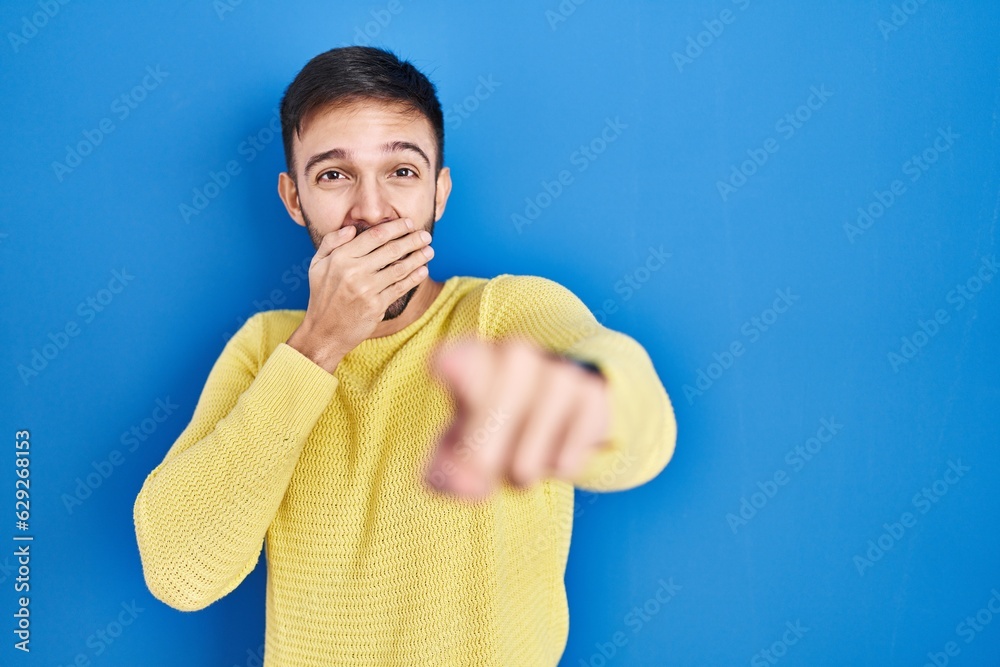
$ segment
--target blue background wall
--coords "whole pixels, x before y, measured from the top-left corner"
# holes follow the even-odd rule
[[[210,2],[59,3],[8,1],[2,7],[0,258],[3,268],[3,460],[0,592],[3,664],[71,664],[79,653],[96,665],[254,665],[263,640],[265,563],[232,594],[199,613],[180,613],[150,597],[142,578],[130,512],[141,483],[187,423],[211,365],[241,321],[262,308],[306,306],[307,284],[292,279],[313,253],[305,232],[288,218],[274,190],[283,150],[267,127],[285,87],[310,57],[333,46],[371,42],[410,58],[436,82],[448,113],[446,155],[456,186],[437,229],[432,276],[528,273],[554,278],[577,293],[606,325],[634,336],[649,352],[676,407],[680,433],[675,458],[655,481],[627,493],[577,496],[579,507],[567,575],[572,627],[562,665],[846,665],[999,664],[1000,581],[997,341],[1000,294],[995,268],[1000,193],[1000,8],[995,2],[811,3],[723,2],[587,2],[443,3]],[[32,654],[13,650],[15,432],[31,430]],[[98,637],[134,602],[130,622],[110,645]],[[240,170],[222,189],[204,188],[231,160]],[[206,208],[186,221],[179,206],[194,204],[196,190],[209,196]],[[36,375],[21,376],[36,351],[51,357]],[[647,264],[653,248],[670,258]]]

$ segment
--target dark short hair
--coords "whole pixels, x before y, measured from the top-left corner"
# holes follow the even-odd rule
[[[439,173],[444,163],[444,133],[443,114],[435,87],[428,78],[409,62],[400,59],[388,50],[365,46],[349,46],[331,49],[314,57],[305,65],[285,91],[280,106],[283,143],[287,169],[292,178],[296,176],[293,166],[293,138],[301,132],[303,120],[318,109],[366,99],[401,103],[424,115],[430,123],[434,131],[437,147],[435,174]]]

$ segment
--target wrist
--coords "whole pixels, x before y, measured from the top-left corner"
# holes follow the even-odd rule
[[[345,354],[329,343],[325,341],[304,323],[297,328],[285,343],[303,355],[328,372],[333,374]]]

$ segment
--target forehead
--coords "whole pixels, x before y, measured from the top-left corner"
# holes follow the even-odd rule
[[[422,146],[431,157],[431,152],[436,150],[433,128],[425,116],[417,110],[396,102],[366,99],[343,104],[323,107],[316,110],[303,119],[301,132],[295,136],[296,156],[336,148],[343,148],[363,154],[367,151],[375,153],[380,145],[391,140],[407,140]]]

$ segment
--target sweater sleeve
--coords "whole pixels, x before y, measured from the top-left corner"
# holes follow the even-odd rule
[[[335,393],[338,379],[282,341],[262,364],[263,313],[252,316],[228,342],[210,372],[190,421],[159,464],[147,475],[134,504],[133,517],[144,578],[153,596],[181,612],[201,609],[231,592],[257,565],[266,534],[288,486],[304,442]]]
[[[608,441],[592,455],[574,483],[576,487],[591,491],[619,491],[639,486],[658,476],[673,455],[676,438],[676,422],[671,402],[645,349],[630,336],[602,326],[582,301],[566,288],[551,279],[535,276],[502,274],[491,281],[484,292],[481,317],[487,336],[494,339],[509,336],[526,337],[555,354],[593,365],[605,377],[610,396],[611,412],[610,435]]]

